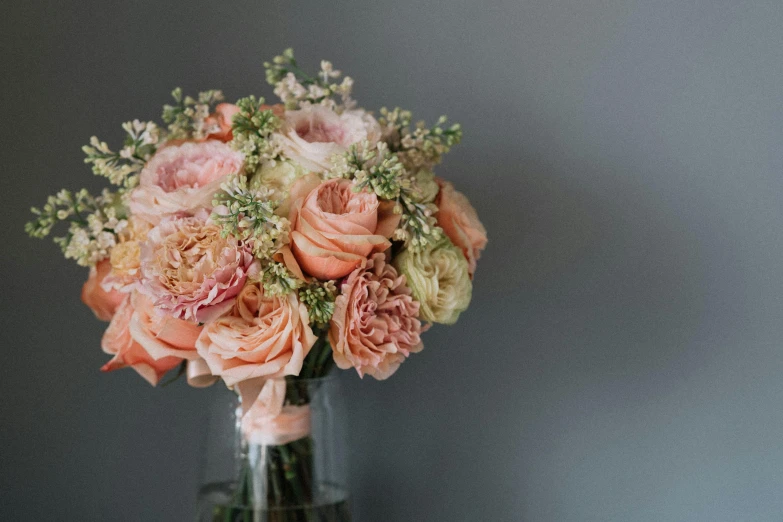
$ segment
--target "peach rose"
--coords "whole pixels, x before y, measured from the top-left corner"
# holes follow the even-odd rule
[[[151,299],[158,310],[174,317],[197,322],[205,322],[221,315],[230,309],[248,277],[258,273],[259,265],[248,247],[233,236],[221,237],[220,227],[208,221],[209,214],[203,210],[193,217],[167,217],[149,232],[147,241],[141,245],[141,278],[137,288]]]
[[[114,290],[105,291],[101,284],[105,279],[111,270],[111,264],[109,260],[102,260],[93,267],[91,267],[87,281],[83,285],[81,296],[82,301],[90,308],[98,319],[104,321],[110,321],[118,308],[124,299],[124,295]]]
[[[128,225],[119,236],[119,243],[112,248],[110,256],[111,271],[101,284],[104,289],[112,289],[124,292],[130,292],[140,277],[140,245],[146,238],[147,233],[151,230],[152,225],[143,220],[131,216],[128,220]]]
[[[420,334],[422,330],[421,323],[418,319],[419,305],[412,297],[410,289],[405,285],[405,277],[398,274],[394,267],[386,263],[384,254],[374,254],[365,268],[354,271],[341,286],[341,294],[336,298],[334,311],[328,336],[336,365],[343,370],[353,366],[361,376],[366,373],[380,380],[385,379],[392,375],[409,354],[419,352],[422,348]]]
[[[130,193],[129,207],[132,213],[154,224],[159,222],[162,215],[180,213],[194,214],[200,208],[211,209],[213,196],[220,188],[221,183],[230,175],[239,172],[243,167],[244,156],[220,141],[212,140],[203,142],[188,142],[160,149],[150,160],[140,173],[139,186]]]
[[[199,358],[195,345],[203,327],[198,326],[191,322],[160,314],[155,310],[151,300],[138,292],[134,292],[131,297],[131,305],[133,312],[129,325],[129,329],[132,339],[142,345],[148,354],[155,359],[162,359],[166,357],[176,357],[180,359],[194,360]]]
[[[349,110],[338,114],[329,108],[319,105],[315,105],[299,110],[286,111],[283,116],[284,124],[278,136],[278,141],[285,156],[313,172],[324,172],[332,167],[332,156],[346,152],[352,145],[366,140],[372,148],[381,138],[381,130],[377,121],[368,113],[362,110]]]
[[[208,117],[204,123],[213,128],[211,133],[206,137],[209,139],[215,139],[224,142],[228,142],[233,139],[232,128],[233,117],[241,110],[236,105],[228,103],[220,103],[215,108],[215,112]]]
[[[114,356],[111,360],[102,367],[100,371],[107,372],[127,367],[131,367],[153,386],[157,384],[164,374],[179,364],[182,360],[177,357],[165,357],[158,359],[153,358],[142,345],[132,338],[129,326],[134,312],[130,296],[126,296],[113,318],[102,339],[102,348],[105,352]]]
[[[374,193],[353,192],[350,180],[334,179],[322,183],[305,197],[297,200],[291,209],[291,251],[304,272],[319,279],[328,280],[344,277],[363,264],[368,256],[375,252],[383,252],[391,246],[389,239],[399,222],[400,215],[394,213],[395,202],[381,202]]]
[[[245,285],[240,293],[232,312],[219,318],[205,326],[196,344],[199,355],[205,360],[213,374],[221,376],[228,386],[250,379],[276,377],[299,374],[304,360],[317,339],[309,325],[307,309],[299,300],[294,291],[285,296],[271,298],[264,296],[262,287],[257,283]]]
[[[451,183],[438,178],[437,180],[440,190],[435,202],[439,209],[436,215],[438,224],[454,245],[462,250],[468,262],[469,273],[471,280],[475,272],[477,261],[488,240],[486,230],[480,221],[476,212],[466,197],[461,193],[455,190]]]

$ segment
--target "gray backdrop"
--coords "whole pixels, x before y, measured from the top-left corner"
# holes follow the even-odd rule
[[[206,393],[182,385],[154,390],[131,371],[102,375],[99,343],[103,327],[78,300],[85,271],[61,259],[56,246],[24,237],[28,208],[59,188],[101,187],[83,163],[80,148],[93,133],[116,144],[125,120],[156,118],[172,87],[180,85],[188,92],[220,86],[231,99],[250,93],[271,95],[260,64],[290,44],[307,66],[327,57],[356,79],[356,96],[365,107],[404,105],[430,121],[444,111],[464,125],[466,138],[438,170],[471,198],[491,235],[478,269],[473,306],[453,328],[436,327],[425,336],[426,347],[386,383],[342,375],[349,406],[353,503],[357,521],[725,521],[783,519],[781,256],[783,5],[778,1],[646,1],[614,0],[322,2],[93,1],[49,2],[27,0],[3,8],[2,49],[2,314],[0,516],[3,520],[188,520],[192,517]]]

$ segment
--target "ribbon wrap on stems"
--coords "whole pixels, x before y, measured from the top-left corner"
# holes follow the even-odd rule
[[[241,431],[244,438],[249,444],[280,446],[308,436],[311,432],[310,411],[309,405],[296,406],[292,405],[284,405],[286,394],[286,381],[282,379],[254,379],[248,381],[244,381],[237,384],[242,400],[243,414],[241,422]]]

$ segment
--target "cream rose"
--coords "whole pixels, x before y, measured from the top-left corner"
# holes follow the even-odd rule
[[[303,167],[290,161],[277,161],[274,166],[264,165],[254,174],[249,183],[249,188],[253,190],[266,189],[268,195],[268,199],[278,201],[279,205],[275,213],[284,217],[288,217],[291,205],[291,198],[290,198],[292,186],[300,179],[309,173]]]
[[[418,319],[419,305],[411,296],[411,290],[405,285],[405,277],[398,274],[394,267],[386,263],[384,254],[375,254],[368,260],[366,268],[355,269],[341,286],[341,294],[336,298],[334,311],[328,336],[336,365],[342,369],[354,367],[361,377],[366,373],[380,380],[390,377],[410,353],[416,353],[422,349],[420,335],[422,328]]]
[[[245,286],[240,293],[231,312],[206,325],[198,339],[196,345],[199,354],[207,363],[213,375],[221,376],[228,386],[251,379],[279,377],[287,375],[298,375],[304,359],[317,339],[310,327],[307,309],[299,300],[294,291],[283,297],[265,297],[261,285],[254,283]]]
[[[277,138],[283,154],[310,171],[321,172],[329,170],[332,166],[331,159],[333,155],[344,153],[352,145],[366,140],[372,148],[381,138],[381,130],[377,121],[368,113],[362,110],[349,110],[338,114],[329,108],[319,105],[315,105],[300,110],[286,111],[283,116],[284,124]]]
[[[222,182],[230,175],[238,172],[242,169],[244,158],[242,154],[233,150],[226,144],[216,140],[210,140],[203,142],[188,142],[163,148],[156,153],[140,173],[139,186],[130,193],[129,206],[132,213],[154,224],[158,223],[163,215],[182,213],[194,214],[200,208],[211,209],[213,196],[219,189]]]
[[[454,324],[460,315],[469,305],[472,293],[472,285],[468,270],[468,263],[461,251],[450,242],[446,237],[422,252],[418,253],[405,249],[394,258],[393,263],[396,268],[407,277],[407,282],[420,306],[420,316],[423,320],[446,324]]]

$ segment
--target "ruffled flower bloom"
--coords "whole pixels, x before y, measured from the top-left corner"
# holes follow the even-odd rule
[[[132,217],[128,219],[128,225],[119,236],[119,242],[112,249],[110,255],[111,271],[104,280],[102,284],[104,289],[113,289],[124,292],[130,292],[138,281],[140,276],[140,244],[146,240],[146,235],[153,226],[143,220]]]
[[[155,307],[171,316],[196,322],[205,322],[226,312],[233,306],[235,298],[244,285],[248,277],[258,273],[259,267],[248,246],[231,236],[224,238],[220,236],[220,227],[207,221],[208,214],[204,210],[196,216],[179,218],[175,217],[166,218],[149,232],[147,241],[141,246],[141,279],[138,289],[152,299]]]
[[[307,308],[299,301],[295,291],[279,297],[266,297],[258,282],[244,286],[231,313],[218,318],[205,326],[196,344],[200,356],[205,360],[213,374],[221,376],[228,386],[251,379],[279,377],[287,375],[299,375],[304,359],[317,339],[309,325]]]
[[[127,367],[131,367],[153,386],[157,384],[164,374],[181,363],[180,357],[165,357],[157,359],[151,356],[145,348],[132,337],[129,326],[134,313],[130,296],[124,295],[125,299],[118,309],[104,335],[101,344],[103,351],[114,356],[100,370],[106,372]]]
[[[348,180],[334,179],[321,184],[306,196],[294,202],[291,214],[291,249],[302,270],[306,273],[319,279],[328,280],[344,277],[363,264],[372,252],[384,252],[391,244],[388,239],[399,223],[400,215],[394,213],[395,202],[380,202],[375,194],[364,192],[356,193],[352,191],[352,184]]]
[[[441,179],[437,179],[440,189],[435,202],[439,209],[436,215],[437,222],[451,242],[462,250],[468,262],[469,273],[472,280],[476,267],[476,263],[487,243],[487,233],[476,212],[466,197],[461,193],[455,190],[452,184]]]
[[[400,252],[393,260],[394,266],[405,276],[415,298],[420,305],[420,316],[423,320],[445,324],[452,324],[456,322],[460,313],[467,309],[472,295],[472,284],[469,276],[467,261],[461,251],[446,238],[441,240],[422,252],[414,252],[406,249]]]
[[[90,268],[90,272],[87,280],[83,286],[81,296],[82,301],[90,308],[98,319],[104,321],[110,321],[118,308],[124,299],[124,294],[111,289],[107,290],[103,288],[102,284],[110,273],[111,269],[111,264],[108,259],[99,262],[93,267]]]
[[[278,138],[278,142],[284,155],[309,170],[315,172],[323,172],[330,169],[332,156],[346,152],[351,145],[367,140],[371,149],[381,138],[381,130],[377,121],[368,113],[362,110],[349,110],[339,114],[327,107],[318,104],[298,110],[285,111],[284,116],[284,125]]]
[[[418,318],[419,304],[411,297],[411,290],[405,285],[405,277],[398,274],[394,267],[386,263],[384,254],[374,254],[367,264],[366,268],[354,270],[342,285],[341,294],[336,298],[335,309],[328,335],[335,362],[342,370],[353,366],[361,377],[366,373],[380,380],[390,377],[410,353],[415,353],[423,349],[420,337],[422,326]]]
[[[145,219],[154,224],[160,220],[162,215],[181,213],[194,214],[198,209],[211,208],[213,196],[220,188],[221,183],[230,175],[238,172],[242,169],[244,156],[220,141],[211,140],[203,142],[188,142],[163,148],[156,153],[141,172],[138,187],[130,193],[129,207],[132,213]]]

